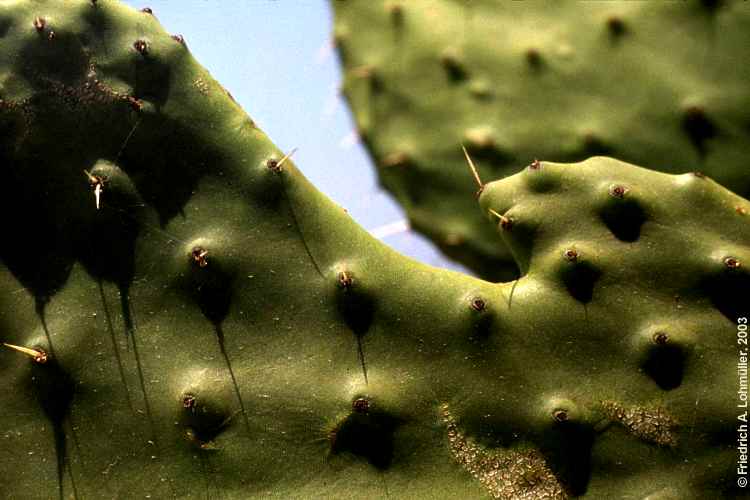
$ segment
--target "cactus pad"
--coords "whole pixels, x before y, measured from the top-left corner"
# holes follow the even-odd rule
[[[375,160],[381,184],[394,195],[407,212],[412,227],[428,236],[446,253],[471,267],[482,277],[494,280],[511,279],[516,271],[508,250],[496,244],[473,205],[476,187],[465,174],[461,143],[472,153],[483,178],[500,179],[537,158],[568,163],[603,154],[668,173],[701,172],[744,197],[750,195],[747,159],[750,155],[750,67],[742,62],[750,58],[750,4],[741,1],[701,2],[575,2],[571,1],[509,2],[443,0],[428,1],[332,1],[336,13],[335,38],[345,73],[343,89],[354,114],[359,134]]]

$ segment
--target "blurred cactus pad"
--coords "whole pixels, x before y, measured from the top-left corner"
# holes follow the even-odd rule
[[[668,1],[488,1],[484,0],[374,1],[341,0],[331,2],[335,11],[335,38],[345,75],[343,90],[353,111],[358,133],[375,161],[381,185],[402,204],[413,228],[431,238],[442,250],[489,280],[513,279],[517,271],[508,250],[497,244],[475,207],[473,196],[477,188],[465,174],[461,143],[474,155],[482,178],[502,178],[537,159],[565,162],[580,161],[594,155],[609,155],[648,168],[673,173],[699,171],[742,196],[750,196],[750,65],[743,63],[750,59],[750,3],[740,0]]]
[[[510,248],[524,277],[498,284],[420,264],[397,254],[373,238],[302,177],[287,152],[279,151],[189,52],[189,39],[165,33],[151,9],[136,11],[111,0],[48,0],[0,2],[0,145],[3,242],[0,246],[0,376],[1,496],[14,499],[85,498],[300,498],[701,499],[740,496],[735,483],[737,321],[748,315],[750,203],[703,176],[657,173],[601,156],[576,164],[538,162],[509,178],[483,186],[478,208],[497,245]]]

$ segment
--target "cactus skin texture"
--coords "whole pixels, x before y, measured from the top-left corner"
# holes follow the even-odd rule
[[[596,155],[607,155],[649,168],[675,173],[699,171],[744,197],[750,196],[747,159],[750,154],[750,67],[740,62],[750,58],[750,4],[739,0],[671,2],[474,1],[436,0],[430,2],[335,0],[335,37],[345,74],[343,87],[361,137],[375,161],[381,185],[395,196],[407,213],[413,228],[431,238],[446,254],[464,263],[487,280],[512,280],[516,272],[509,250],[497,245],[472,203],[476,187],[464,173],[464,159],[458,144],[463,143],[476,160],[483,178],[500,179],[536,158],[572,163]]]
[[[0,341],[12,347],[0,349],[0,428],[2,432],[0,491],[5,498],[612,498],[729,498],[734,497],[736,316],[747,314],[749,254],[748,202],[704,177],[656,173],[603,157],[571,165],[541,163],[483,189],[479,204],[506,241],[525,276],[515,282],[496,284],[415,263],[374,240],[343,211],[314,189],[189,53],[184,39],[167,35],[151,12],[138,12],[112,1],[49,1],[0,3],[2,106],[0,110],[3,220],[0,278]]]

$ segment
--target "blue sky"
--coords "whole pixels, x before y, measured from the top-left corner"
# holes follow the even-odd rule
[[[403,213],[390,196],[379,188],[371,162],[364,148],[356,142],[351,118],[344,99],[339,95],[340,71],[337,58],[330,41],[332,13],[326,0],[250,0],[232,1],[210,0],[126,0],[125,3],[136,8],[150,7],[161,23],[170,33],[183,35],[192,53],[232,94],[243,107],[282,150],[288,151],[296,147],[295,162],[309,179],[322,191],[343,207],[366,229],[372,230],[405,220]],[[457,265],[445,259],[423,238],[410,231],[384,236],[383,241],[400,252],[432,265],[460,269]]]

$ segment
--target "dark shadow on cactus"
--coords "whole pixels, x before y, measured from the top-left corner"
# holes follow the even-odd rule
[[[41,90],[32,100],[0,110],[0,128],[10,134],[0,136],[0,162],[7,166],[0,205],[6,214],[22,213],[22,216],[5,217],[2,228],[8,243],[0,247],[0,257],[18,280],[33,293],[38,302],[46,302],[66,282],[75,260],[80,260],[89,273],[96,277],[123,285],[132,279],[135,240],[139,231],[137,204],[131,199],[105,187],[101,210],[96,210],[94,195],[84,174],[100,158],[115,159],[135,146],[140,152],[137,156],[124,154],[123,171],[134,171],[134,181],[157,211],[162,224],[180,212],[204,171],[186,177],[186,161],[173,161],[178,152],[187,148],[195,151],[191,161],[212,165],[216,155],[201,147],[195,134],[165,124],[163,119],[142,120],[125,104],[98,87],[85,88],[88,60],[69,62],[63,67],[51,60],[43,75],[28,76]],[[144,144],[133,144],[140,129],[163,145],[157,150]],[[94,99],[85,92],[99,92]],[[146,81],[141,84],[147,91],[150,83]],[[153,99],[167,97],[148,95]],[[45,141],[54,136],[55,142]]]
[[[609,204],[600,211],[600,216],[603,222],[616,238],[625,242],[633,242],[639,239],[642,226],[646,220],[646,213],[637,201],[630,199],[623,199],[617,200],[613,199]]]
[[[394,433],[397,427],[401,424],[401,420],[386,413],[376,410],[372,410],[365,413],[353,413],[346,417],[330,434],[331,450],[333,454],[348,453],[367,460],[372,465],[378,469],[385,470],[391,465],[394,454]]]
[[[233,369],[229,355],[226,350],[224,339],[224,333],[221,325],[217,323],[215,326],[215,332],[224,361],[231,379],[231,380],[235,394],[238,400],[246,429],[249,433],[251,432],[246,410],[243,398],[242,398],[238,383]]]
[[[23,117],[7,115],[0,109],[0,164],[4,166],[2,188],[0,196],[0,209],[5,216],[2,223],[3,243],[0,247],[0,258],[19,282],[31,292],[38,305],[46,303],[67,280],[74,262],[73,245],[68,236],[67,228],[63,221],[56,220],[48,214],[58,212],[58,187],[49,182],[40,182],[52,168],[38,158],[19,158],[17,151],[19,144],[11,139],[26,134],[18,127],[26,127]]]
[[[98,279],[119,284],[121,288],[128,288],[133,278],[135,270],[134,258],[136,240],[140,231],[139,224],[135,218],[126,212],[103,206],[102,209],[85,215],[81,230],[77,235],[75,254],[89,274]],[[107,192],[106,195],[113,195],[113,192]],[[94,202],[92,194],[91,200],[92,206]],[[93,215],[90,219],[87,215]]]
[[[194,300],[199,306],[204,316],[216,326],[221,324],[228,314],[231,302],[231,277],[221,266],[220,259],[212,259],[206,267],[191,266],[189,288]]]
[[[717,136],[718,132],[715,125],[707,116],[703,108],[695,106],[687,109],[682,123],[683,129],[689,138],[701,158],[705,157],[707,153],[707,141]]]
[[[517,164],[518,160],[514,154],[507,150],[504,150],[492,141],[486,144],[480,145],[471,144],[471,143],[466,144],[466,148],[470,156],[475,163],[486,165],[489,164],[490,167],[498,171],[503,168],[513,164]]]
[[[250,427],[245,406],[233,368],[229,354],[226,349],[224,332],[222,324],[229,312],[232,296],[232,280],[231,275],[223,266],[220,258],[209,258],[209,262],[205,267],[201,267],[194,262],[190,264],[189,282],[188,287],[190,292],[204,315],[213,325],[218,344],[233,386],[234,391],[240,406],[244,424],[250,433]]]
[[[520,277],[520,270],[511,256],[502,258],[487,254],[471,244],[470,239],[458,245],[447,245],[438,238],[439,233],[435,233],[433,229],[427,228],[423,225],[412,221],[411,226],[420,233],[425,234],[433,241],[446,256],[462,263],[471,269],[481,273],[482,278],[493,283],[503,283],[512,281]],[[491,224],[486,227],[492,228]],[[491,236],[496,237],[496,233]],[[483,224],[487,222],[483,220]]]
[[[364,337],[371,325],[374,317],[375,305],[375,301],[368,293],[361,290],[355,279],[344,287],[341,283],[337,291],[336,300],[339,313],[347,326],[350,328],[356,337],[358,358],[362,369],[365,383],[368,383],[367,366],[365,359],[363,343],[364,343]]]
[[[443,67],[445,70],[447,78],[453,83],[459,83],[464,81],[468,78],[468,74],[465,67],[457,60],[453,58],[447,57],[443,57],[442,62]]]
[[[591,302],[595,285],[602,272],[587,261],[572,263],[564,268],[562,272],[562,279],[565,286],[569,293],[578,301],[584,304]]]
[[[32,378],[29,382],[30,386],[29,391],[34,393],[44,413],[50,422],[53,431],[57,463],[57,470],[59,489],[59,499],[64,498],[64,471],[68,461],[67,448],[67,441],[64,426],[69,414],[70,408],[74,395],[74,381],[60,366],[52,355],[45,364],[36,363],[32,364]]]
[[[113,74],[130,83],[135,90],[131,99],[140,100],[147,109],[136,111],[132,102],[97,80],[89,56],[81,45],[83,39],[57,32],[54,44],[44,37],[30,42],[22,51],[21,61],[34,60],[41,63],[32,69],[24,63],[14,70],[24,76],[37,91],[32,100],[18,105],[12,118],[7,108],[0,117],[0,128],[31,127],[30,134],[16,131],[0,137],[0,148],[3,160],[25,175],[33,174],[39,163],[55,161],[57,181],[74,184],[85,183],[82,170],[90,168],[97,159],[108,159],[116,163],[131,176],[144,200],[155,208],[163,225],[181,212],[182,208],[192,195],[200,177],[212,172],[213,166],[221,163],[221,158],[201,137],[196,124],[180,125],[155,112],[168,101],[171,87],[172,73],[168,63],[147,52],[143,55],[134,53],[132,64],[113,69]],[[44,140],[32,145],[30,137],[45,139],[54,136],[54,143]],[[35,202],[44,199],[44,189],[35,192]],[[3,136],[22,143],[4,143]],[[38,174],[37,178],[55,178]],[[92,16],[101,15],[92,9]],[[188,158],[183,152],[192,151]],[[98,26],[100,21],[89,21]]]
[[[134,97],[151,102],[159,107],[166,103],[171,87],[171,67],[167,64],[153,57],[149,52],[135,60],[135,69]]]
[[[62,85],[70,87],[76,87],[82,84],[86,80],[90,67],[90,57],[76,34],[67,30],[55,31],[54,42],[50,44],[48,27],[36,33],[35,39],[31,40],[22,48],[19,61],[24,61],[14,68],[14,74],[21,75],[37,90],[53,92],[52,87]],[[73,96],[69,95],[62,98],[72,100]],[[33,65],[25,63],[28,61],[36,61]],[[65,104],[71,105],[72,101]]]
[[[120,300],[121,312],[125,329],[126,336],[130,337],[135,332],[135,328],[129,294],[129,284],[121,283],[118,286]]]
[[[149,397],[146,389],[145,376],[143,372],[142,360],[139,352],[138,343],[138,339],[129,294],[129,286],[121,284],[119,288],[121,311],[125,328],[125,333],[127,338],[132,341],[133,353],[136,363],[140,387],[143,395],[144,401],[145,411],[149,424],[149,428],[152,442],[157,443],[157,437]]]
[[[484,311],[474,321],[469,338],[473,342],[477,344],[477,346],[483,348],[485,342],[493,332],[493,326],[495,319],[494,315],[490,312]]]
[[[343,289],[338,289],[337,300],[338,311],[346,324],[358,337],[362,337],[369,329],[373,321],[375,308],[375,300],[367,293],[358,289],[356,282],[349,288]]]
[[[719,273],[704,280],[703,288],[715,307],[734,324],[739,317],[750,317],[750,275],[750,270],[747,266],[743,265],[736,269],[724,269]]]
[[[127,383],[127,378],[125,374],[125,370],[119,350],[113,320],[109,308],[104,290],[104,289],[101,279],[98,282],[98,288],[108,332],[117,364],[119,373],[127,404],[131,412],[135,412],[130,395],[130,392]]]
[[[593,156],[613,156],[613,148],[607,144],[599,137],[593,134],[586,134],[583,139],[583,149],[584,155],[581,156],[585,158]]]
[[[569,493],[574,497],[582,495],[586,492],[592,471],[591,460],[591,453],[595,436],[593,430],[588,426],[577,422],[564,421],[556,422],[545,431],[539,440],[538,446],[551,470]]]
[[[12,21],[10,19],[6,18],[1,18],[0,21],[0,38],[1,38],[5,36],[12,25]]]
[[[701,6],[712,15],[717,11],[719,7],[721,7],[725,4],[724,0],[700,0]]]
[[[13,216],[5,217],[3,224],[4,242],[0,247],[0,258],[20,283],[31,292],[38,304],[46,304],[50,299],[66,282],[74,264],[72,244],[64,235],[64,228],[56,227],[53,221],[47,220],[43,214],[47,208],[44,202],[35,205],[20,191],[9,190],[3,197],[3,213],[10,214],[16,213],[19,207],[24,207],[24,217]]]
[[[142,199],[157,211],[162,228],[174,217],[182,213],[184,206],[194,194],[201,177],[214,172],[213,166],[224,164],[222,158],[192,131],[176,123],[164,120],[162,116],[140,115],[137,124],[132,125],[132,135],[122,152],[118,163],[132,178]],[[154,148],[153,144],[159,144],[158,150]],[[191,155],[185,155],[184,151],[190,151]]]
[[[655,345],[650,349],[647,359],[643,365],[643,369],[646,374],[653,379],[660,388],[664,390],[671,390],[679,387],[682,382],[684,373],[685,355],[682,348],[678,345],[668,344],[666,345]]]

